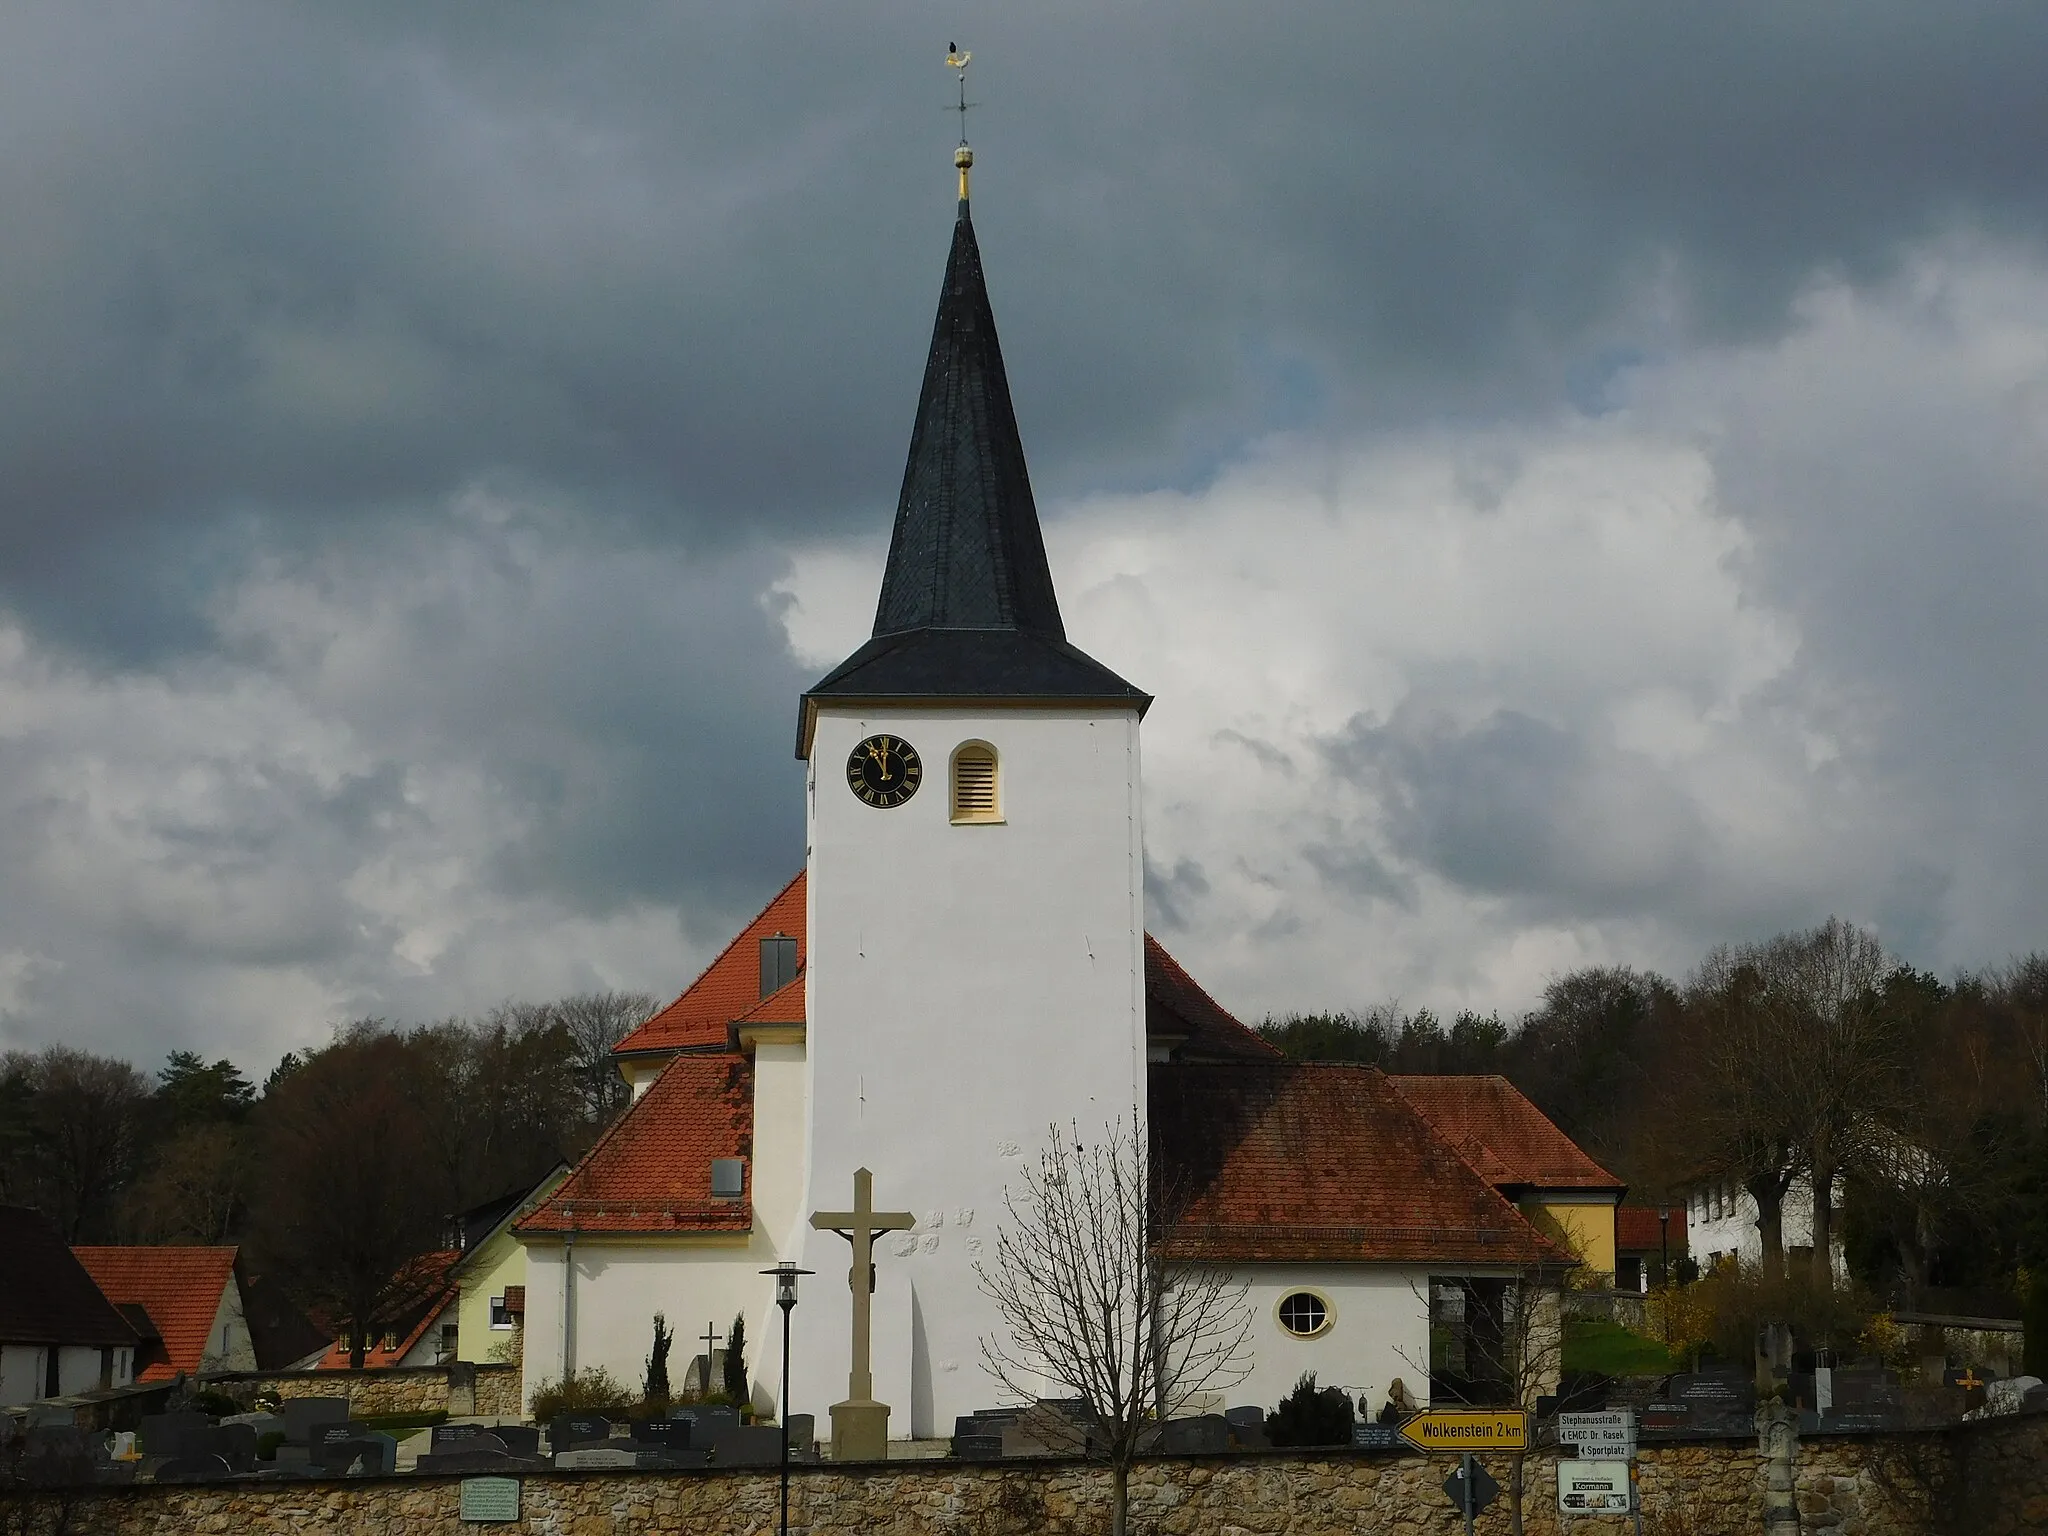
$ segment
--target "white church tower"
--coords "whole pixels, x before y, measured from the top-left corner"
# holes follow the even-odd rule
[[[993,1258],[1004,1193],[1058,1124],[1094,1137],[1108,1121],[1142,1111],[1146,1064],[1139,720],[1151,700],[1065,640],[970,218],[963,148],[960,202],[872,637],[803,697],[797,754],[808,762],[808,1185],[804,1210],[846,1208],[856,1168],[872,1170],[876,1205],[914,1213],[916,1227],[877,1238],[873,1336],[875,1396],[892,1407],[891,1435],[946,1435],[956,1416],[997,1401],[978,1343],[997,1323],[976,1282],[976,1261]],[[845,1241],[804,1229],[784,1246],[815,1273],[794,1316],[792,1407],[817,1413],[846,1395],[850,1302]]]

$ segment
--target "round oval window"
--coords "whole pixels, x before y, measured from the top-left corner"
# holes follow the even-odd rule
[[[1296,1336],[1306,1337],[1318,1334],[1328,1326],[1329,1318],[1327,1305],[1323,1299],[1311,1292],[1301,1291],[1287,1294],[1279,1303],[1278,1316],[1283,1329]]]

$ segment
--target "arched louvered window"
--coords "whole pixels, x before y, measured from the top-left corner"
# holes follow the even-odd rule
[[[986,742],[972,741],[960,745],[953,753],[951,775],[951,820],[957,824],[1001,822],[1002,818],[998,759],[995,750]]]

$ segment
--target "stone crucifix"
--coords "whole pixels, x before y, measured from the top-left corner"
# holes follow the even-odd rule
[[[910,1212],[878,1212],[873,1209],[871,1171],[864,1167],[853,1173],[854,1207],[851,1211],[819,1211],[810,1216],[813,1229],[834,1231],[849,1241],[853,1250],[848,1282],[852,1293],[852,1332],[848,1400],[831,1406],[833,1460],[882,1460],[887,1456],[889,1406],[874,1400],[870,1339],[871,1301],[873,1286],[873,1237],[888,1231],[910,1229],[916,1220]]]

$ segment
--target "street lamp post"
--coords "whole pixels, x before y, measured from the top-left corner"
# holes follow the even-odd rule
[[[1667,1202],[1659,1206],[1660,1236],[1660,1284],[1666,1293],[1666,1301],[1662,1308],[1664,1341],[1668,1351],[1670,1339],[1669,1316],[1669,1292],[1671,1285],[1668,1238],[1669,1234],[1670,1209]]]
[[[776,1278],[776,1302],[782,1313],[781,1393],[778,1402],[778,1417],[781,1425],[780,1504],[779,1536],[788,1536],[789,1473],[790,1463],[789,1400],[789,1375],[790,1315],[797,1302],[798,1277],[813,1272],[802,1269],[788,1260],[760,1273]]]

